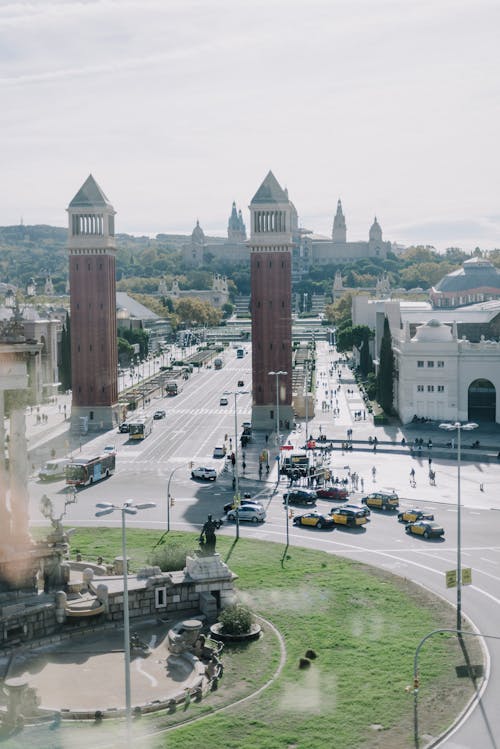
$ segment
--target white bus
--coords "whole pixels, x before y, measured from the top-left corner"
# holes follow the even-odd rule
[[[114,453],[108,453],[98,456],[91,456],[87,457],[81,456],[77,458],[71,459],[65,470],[67,484],[77,486],[86,486],[100,480],[108,477],[114,473],[116,462],[116,457]]]
[[[142,415],[135,418],[133,416],[129,421],[129,439],[134,440],[140,440],[145,438],[151,433],[153,426],[153,415]]]

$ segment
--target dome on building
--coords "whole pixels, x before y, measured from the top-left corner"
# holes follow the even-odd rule
[[[426,323],[417,327],[415,335],[412,339],[413,341],[422,342],[449,342],[453,340],[452,330],[451,330],[450,326],[446,325],[435,319],[431,319]]]
[[[376,216],[372,225],[369,231],[369,239],[372,241],[382,241],[382,230]]]
[[[446,292],[459,291],[466,291],[470,289],[475,289],[483,287],[500,289],[500,273],[496,267],[490,262],[480,257],[474,257],[465,261],[461,268],[446,275],[435,287],[436,291]]]
[[[193,229],[192,236],[191,234],[193,243],[199,244],[203,244],[205,241],[205,236],[203,231],[201,227],[200,226],[199,221],[197,220],[195,228]]]

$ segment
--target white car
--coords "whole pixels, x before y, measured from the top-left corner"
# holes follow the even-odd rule
[[[228,399],[225,397],[221,397],[220,400],[220,406],[227,406],[228,404]]]
[[[225,446],[215,446],[214,449],[213,454],[213,458],[224,458],[226,454],[226,450]]]
[[[255,523],[264,522],[266,518],[266,513],[264,509],[255,505],[241,505],[238,509],[238,517],[240,521],[247,521]],[[236,510],[232,509],[227,514],[227,519],[231,521],[236,521]]]
[[[109,444],[111,445],[107,445],[103,448],[103,452],[105,453],[116,454],[116,447],[117,446]]]
[[[191,472],[191,476],[193,479],[197,478],[199,479],[215,481],[217,477],[217,473],[215,469],[211,468],[203,467],[195,467]]]

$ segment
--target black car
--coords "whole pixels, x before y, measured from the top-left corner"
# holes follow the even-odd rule
[[[315,491],[311,490],[303,489],[297,489],[285,493],[283,500],[284,503],[299,505],[311,506],[316,505],[316,500],[317,496]]]
[[[119,425],[118,432],[121,433],[129,433],[129,425],[127,422],[123,422]]]
[[[161,409],[154,412],[153,417],[154,420],[158,420],[162,419],[166,417],[166,411]]]

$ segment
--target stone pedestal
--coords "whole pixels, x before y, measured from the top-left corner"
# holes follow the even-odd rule
[[[186,566],[184,572],[192,581],[204,581],[225,579],[232,580],[233,574],[225,563],[221,561],[220,554],[216,553],[208,556],[186,557]]]

